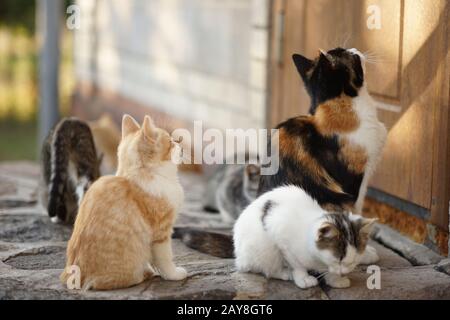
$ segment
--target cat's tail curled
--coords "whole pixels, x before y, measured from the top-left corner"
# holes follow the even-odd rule
[[[232,234],[189,227],[175,227],[172,238],[181,240],[188,247],[206,254],[222,258],[234,258],[234,248]]]

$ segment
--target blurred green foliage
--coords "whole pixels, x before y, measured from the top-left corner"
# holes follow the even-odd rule
[[[36,0],[1,0],[0,9],[0,26],[6,26],[16,28],[22,28],[30,34],[34,32],[35,28],[35,14]]]
[[[23,122],[12,119],[4,119],[0,121],[0,161],[25,160],[37,160],[37,128],[36,121]]]
[[[0,0],[0,160],[36,159],[38,146],[36,145],[37,123],[36,125],[38,102],[38,56],[35,32],[36,0]],[[66,30],[62,17],[61,26],[61,50],[60,73],[60,108],[64,116],[70,109],[70,97],[74,86],[72,58],[72,33]],[[64,14],[67,6],[73,1],[65,0]]]

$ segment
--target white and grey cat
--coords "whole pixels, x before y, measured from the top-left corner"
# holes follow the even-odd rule
[[[301,188],[291,185],[276,188],[262,195],[246,208],[235,223],[233,236],[237,270],[243,272],[263,273],[266,277],[287,280],[293,279],[296,285],[301,288],[309,288],[318,284],[318,280],[307,272],[312,270],[326,273],[325,278],[326,283],[332,287],[343,288],[350,286],[350,281],[346,276],[359,264],[370,264],[376,262],[379,258],[374,248],[367,245],[371,229],[375,219],[367,219],[357,215],[327,212]]]

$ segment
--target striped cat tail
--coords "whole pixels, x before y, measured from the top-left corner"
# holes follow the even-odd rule
[[[201,229],[193,227],[175,227],[172,238],[179,239],[188,247],[206,254],[222,258],[234,258],[234,246],[232,236],[231,234]]]
[[[51,169],[49,185],[48,200],[48,206],[47,208],[50,218],[57,217],[64,222],[68,211],[67,210],[65,205],[64,196],[67,186],[68,173],[69,155],[70,157],[69,143],[67,139],[70,128],[70,122],[64,120],[57,125],[51,143],[52,145],[50,158],[51,160]]]

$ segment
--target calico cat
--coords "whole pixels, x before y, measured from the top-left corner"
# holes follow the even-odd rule
[[[279,124],[279,171],[274,175],[261,176],[258,193],[260,195],[279,186],[290,184],[300,187],[323,207],[336,211],[348,210],[358,214],[361,212],[368,182],[374,171],[386,139],[387,133],[385,126],[378,120],[376,107],[366,88],[364,78],[364,57],[357,49],[348,49],[337,48],[326,52],[321,52],[314,61],[297,54],[293,54],[293,60],[311,98],[310,115],[294,117]]]
[[[243,272],[250,272],[263,273],[266,277],[287,280],[293,279],[296,285],[302,288],[308,288],[318,284],[318,280],[313,276],[309,275],[308,271],[325,271],[325,282],[332,287],[341,288],[350,286],[350,280],[345,276],[349,273],[360,263],[369,264],[378,260],[375,250],[366,250],[366,246],[374,219],[366,219],[359,216],[343,213],[331,213],[326,211],[301,188],[291,185],[276,188],[260,196],[243,211],[234,225],[234,242],[237,270]]]
[[[70,275],[69,268],[73,265],[80,267],[81,277],[81,286],[85,289],[107,290],[129,287],[140,283],[157,271],[166,280],[180,280],[186,278],[187,274],[185,270],[174,265],[172,257],[171,239],[172,229],[178,211],[183,202],[184,194],[177,176],[177,168],[181,155],[181,148],[166,131],[156,127],[149,116],[145,117],[142,127],[130,116],[124,115],[122,122],[122,137],[118,152],[118,170],[116,176],[103,176],[91,186],[83,199],[76,219],[72,236],[68,244],[66,268],[61,275],[61,281],[65,283]]]
[[[42,171],[40,194],[41,202],[46,209],[53,222],[61,221],[67,223],[73,223],[78,208],[78,204],[89,187],[100,175],[100,165],[101,159],[97,155],[92,133],[87,123],[76,118],[72,117],[62,119],[49,134],[43,144],[41,157]]]

